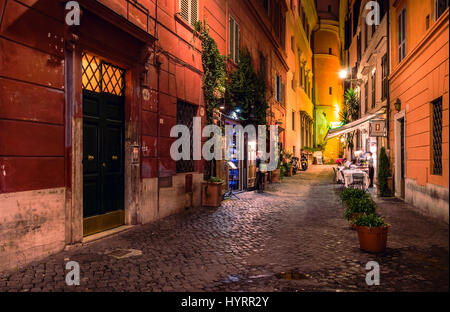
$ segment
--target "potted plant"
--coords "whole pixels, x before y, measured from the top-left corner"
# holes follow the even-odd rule
[[[224,182],[221,178],[212,177],[206,181],[202,181],[202,206],[207,207],[219,207],[221,203],[222,199],[222,187]]]
[[[349,200],[352,198],[359,198],[364,197],[369,195],[365,190],[350,188],[345,188],[340,194],[340,198],[343,204],[346,205],[348,200]]]
[[[361,249],[368,252],[373,253],[379,253],[385,251],[387,244],[388,230],[390,225],[386,223],[382,217],[374,213],[369,214],[363,214],[358,217],[354,222],[357,228],[358,237]]]
[[[389,160],[384,147],[382,147],[380,151],[380,156],[378,167],[378,174],[377,178],[378,182],[378,192],[381,197],[387,197],[391,195],[391,190],[389,187],[389,178],[391,178],[391,174]]]
[[[272,171],[271,174],[271,183],[280,183],[281,181],[281,170],[279,166],[278,168]]]
[[[293,174],[293,170],[292,165],[291,163],[287,163],[285,164],[286,170],[286,175],[287,177],[291,177]]]
[[[370,214],[375,213],[376,209],[376,205],[370,195],[366,193],[360,197],[352,197],[346,201],[347,208],[344,214],[345,218],[352,224],[352,228],[356,230],[356,227],[353,222],[363,214]]]

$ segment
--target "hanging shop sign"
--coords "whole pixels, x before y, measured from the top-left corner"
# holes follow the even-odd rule
[[[385,137],[387,136],[386,129],[386,121],[384,120],[372,120],[370,123],[370,137]]]

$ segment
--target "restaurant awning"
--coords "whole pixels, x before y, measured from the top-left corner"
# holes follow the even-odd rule
[[[342,135],[353,131],[360,127],[364,124],[369,122],[374,119],[378,118],[385,113],[384,109],[375,113],[367,115],[357,120],[347,124],[338,128],[329,130],[327,136],[326,134],[325,140],[341,136]]]

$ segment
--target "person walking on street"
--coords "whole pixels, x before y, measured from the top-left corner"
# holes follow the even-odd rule
[[[258,193],[262,193],[263,191],[263,174],[261,170],[262,158],[262,152],[260,151],[257,152],[256,163],[256,189]]]
[[[372,154],[373,153],[369,152],[368,155],[369,174],[369,178],[370,182],[369,188],[373,188],[374,172],[374,164]]]

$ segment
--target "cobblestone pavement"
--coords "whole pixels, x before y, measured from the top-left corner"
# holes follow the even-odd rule
[[[292,291],[448,291],[448,266],[449,262],[448,225],[421,215],[397,199],[379,201],[379,211],[392,225],[389,235],[388,250],[382,255],[373,255],[360,251],[357,235],[343,218],[343,208],[338,200],[340,186],[332,183],[332,169],[328,166],[313,166],[305,172],[301,172],[295,177],[284,179],[283,183],[270,186],[263,195],[252,192],[240,194],[240,200],[226,200],[219,209],[196,209],[149,224],[135,227],[125,232],[67,251],[62,252],[14,271],[0,274],[0,291]],[[70,259],[80,263],[81,273],[81,286],[65,286],[65,263]],[[369,286],[365,284],[366,263],[372,260],[379,261],[381,269],[381,286]],[[136,256],[118,259],[106,253],[119,248],[140,250]],[[291,273],[292,280],[281,278],[280,272]]]

